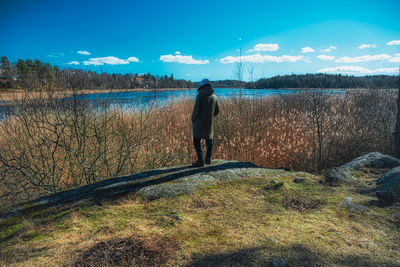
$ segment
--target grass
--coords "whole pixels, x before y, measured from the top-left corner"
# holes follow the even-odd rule
[[[46,213],[23,217],[4,222],[0,225],[0,237],[7,237],[0,244],[0,265],[15,266],[89,266],[93,265],[116,266],[130,266],[136,264],[143,266],[224,266],[232,264],[236,266],[265,266],[275,257],[282,257],[292,266],[310,265],[335,266],[395,266],[400,264],[399,219],[395,219],[390,215],[398,211],[398,206],[384,208],[367,204],[376,199],[373,195],[360,193],[356,187],[346,186],[332,188],[320,183],[320,177],[308,173],[276,172],[270,177],[259,177],[243,178],[206,187],[190,195],[159,199],[151,202],[130,194],[95,205],[88,203],[80,203],[62,208],[55,208]],[[353,196],[356,202],[367,206],[371,209],[364,214],[353,213],[337,207],[344,196]],[[292,182],[296,177],[305,177],[306,181],[299,183]]]

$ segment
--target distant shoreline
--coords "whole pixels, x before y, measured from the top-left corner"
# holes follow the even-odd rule
[[[6,102],[16,100],[32,100],[39,99],[46,96],[50,95],[54,98],[63,98],[72,96],[73,92],[69,90],[51,91],[50,90],[51,94],[48,94],[48,91],[31,91],[20,89],[9,89],[5,90],[0,90],[0,102]],[[198,88],[136,88],[134,89],[83,89],[78,91],[77,94],[84,95],[90,94],[109,93],[134,92],[146,92],[169,91],[181,91],[194,90]],[[366,90],[369,88],[256,88],[253,90],[305,90],[303,91],[312,90],[354,90]],[[233,89],[238,89],[240,88],[218,87],[212,87],[215,89],[222,89],[226,88]],[[398,88],[388,88],[383,90],[393,90]],[[241,88],[247,90],[252,90],[254,89],[248,88]],[[378,90],[376,89],[370,89],[373,90]],[[0,104],[1,105],[5,103]]]
[[[55,98],[63,98],[68,97],[73,95],[73,91],[68,90],[52,91],[50,93],[47,91],[31,91],[20,89],[10,89],[6,90],[0,91],[0,102],[3,102],[17,100],[24,100],[22,99],[31,100],[39,99],[42,97],[50,95]],[[158,89],[138,88],[133,89],[83,89],[78,91],[77,94],[84,95],[88,94],[105,93],[110,93],[133,92],[142,92],[165,91],[178,91],[193,90],[197,88],[162,88]]]

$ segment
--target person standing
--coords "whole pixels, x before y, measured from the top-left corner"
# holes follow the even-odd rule
[[[208,79],[204,79],[200,82],[200,86],[198,89],[198,94],[195,103],[191,118],[192,122],[193,134],[193,141],[198,160],[191,165],[194,167],[202,167],[206,164],[211,164],[211,159],[213,147],[214,123],[214,117],[219,114],[219,108],[217,98],[214,92]],[[201,146],[201,139],[205,139],[207,148],[206,155],[204,159],[203,152]]]

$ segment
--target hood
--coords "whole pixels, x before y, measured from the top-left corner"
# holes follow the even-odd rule
[[[214,91],[211,86],[210,84],[205,84],[207,85],[202,86],[199,88],[198,89],[199,94],[211,95],[215,92]]]

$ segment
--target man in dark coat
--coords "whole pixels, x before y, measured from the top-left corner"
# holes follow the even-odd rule
[[[193,133],[193,141],[196,152],[198,159],[195,163],[192,164],[193,167],[201,167],[205,164],[210,164],[211,160],[213,145],[213,137],[214,131],[213,127],[214,121],[214,117],[218,115],[219,109],[217,98],[214,94],[214,90],[212,88],[208,79],[203,79],[200,83],[191,119],[192,119]],[[205,159],[204,159],[200,141],[202,139],[206,139],[207,150]]]

